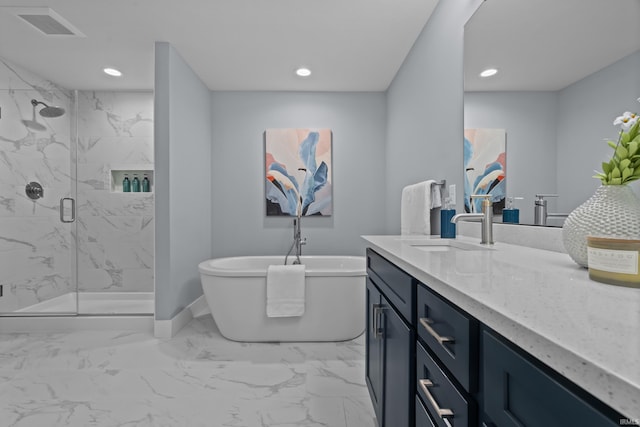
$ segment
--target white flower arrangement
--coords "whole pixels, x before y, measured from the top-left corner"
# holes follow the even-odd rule
[[[638,113],[634,113],[627,111],[615,119],[613,124],[621,127],[617,143],[612,141],[607,141],[608,145],[614,150],[611,160],[608,162],[602,162],[602,172],[596,171],[594,178],[600,179],[603,185],[622,185],[640,179],[640,117]]]

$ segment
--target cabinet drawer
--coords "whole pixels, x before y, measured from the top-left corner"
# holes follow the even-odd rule
[[[465,390],[471,393],[477,389],[477,370],[471,361],[477,359],[478,350],[477,341],[478,324],[476,320],[463,313],[428,289],[420,283],[417,287],[417,322],[416,326],[418,334],[428,347],[440,360],[443,364],[455,377]]]
[[[464,394],[460,392],[443,371],[438,366],[421,344],[417,342],[416,349],[416,386],[418,395],[425,404],[424,406],[438,427],[447,427],[447,422],[443,419],[447,418],[448,424],[455,427],[471,427],[474,410],[472,403]]]
[[[432,421],[420,399],[416,395],[415,402],[416,411],[415,418],[415,427],[437,427]]]
[[[485,397],[484,411],[494,424],[503,427],[517,426],[536,427],[561,427],[571,426],[596,427],[619,426],[619,419],[624,418],[593,398],[592,404],[588,403],[558,380],[554,379],[552,375],[560,375],[542,369],[495,336],[489,330],[483,329],[482,334],[483,381],[482,390]]]
[[[369,276],[391,303],[400,313],[410,325],[413,321],[414,306],[413,301],[413,278],[409,275],[372,250],[367,248],[367,266]]]

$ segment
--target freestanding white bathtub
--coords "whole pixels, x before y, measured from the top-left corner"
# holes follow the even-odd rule
[[[248,256],[212,259],[198,264],[205,297],[215,321],[222,335],[230,340],[251,342],[288,341],[340,341],[352,339],[363,333],[365,326],[365,306],[366,262],[364,257],[342,256],[301,256],[306,271],[305,294],[305,313],[298,317],[266,317],[266,272],[269,265],[282,265],[284,256]]]

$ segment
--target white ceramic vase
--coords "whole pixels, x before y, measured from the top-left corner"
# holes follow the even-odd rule
[[[587,236],[593,236],[632,239],[640,239],[640,200],[628,185],[603,185],[597,189],[594,195],[572,212],[565,221],[562,230],[564,247],[573,260],[583,267],[587,268]]]

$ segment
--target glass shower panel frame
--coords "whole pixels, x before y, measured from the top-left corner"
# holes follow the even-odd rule
[[[40,89],[0,89],[0,284],[2,288],[0,299],[0,316],[78,315],[76,225],[71,200],[76,200],[77,128],[76,94],[72,91],[56,90],[47,91]],[[44,106],[31,104],[33,99],[66,109],[64,116],[53,118],[42,117],[39,112]],[[37,181],[42,187],[42,197],[32,199],[27,195],[26,185]]]

